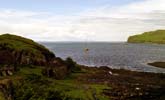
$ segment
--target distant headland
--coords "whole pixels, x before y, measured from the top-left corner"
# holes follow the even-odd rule
[[[165,30],[157,30],[155,31],[145,32],[141,34],[132,36],[129,37],[127,42],[130,43],[152,43],[161,44],[165,44]]]

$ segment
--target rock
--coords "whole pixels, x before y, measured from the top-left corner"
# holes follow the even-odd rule
[[[140,90],[140,88],[138,87],[136,87],[135,90]]]
[[[8,69],[7,74],[11,76],[12,74],[13,76],[13,72],[9,70]]]

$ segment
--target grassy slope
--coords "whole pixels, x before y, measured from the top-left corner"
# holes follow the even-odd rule
[[[37,58],[41,58],[41,59],[45,57],[43,57],[44,55],[42,54],[49,54],[54,55],[53,53],[48,50],[48,49],[41,45],[37,43],[32,40],[19,36],[8,34],[2,34],[4,35],[0,35],[0,49],[4,49],[7,50],[5,49],[12,51],[18,52],[23,51],[28,53],[29,54],[33,55],[33,57],[35,56]]]
[[[78,72],[80,73],[74,73],[65,79],[63,80],[57,80],[43,76],[42,75],[41,73],[42,69],[41,67],[33,67],[35,68],[23,67],[25,68],[21,68],[19,72],[18,72],[13,76],[7,77],[14,81],[16,86],[16,90],[17,90],[15,94],[16,100],[24,100],[29,96],[27,95],[31,95],[30,100],[50,100],[46,97],[53,97],[53,95],[57,95],[55,96],[59,97],[63,99],[62,100],[94,100],[93,93],[96,93],[96,97],[100,100],[108,100],[110,99],[102,94],[103,90],[104,89],[108,89],[109,87],[105,85],[99,84],[91,84],[83,83],[79,81],[76,80],[77,77],[80,77],[78,76],[85,73],[83,72],[84,73]],[[18,79],[22,79],[21,80],[23,83],[19,86],[20,83]],[[48,93],[52,92],[51,95]],[[57,100],[61,100],[61,99],[57,99]],[[84,72],[87,73],[89,72]],[[30,79],[29,77],[30,75]],[[23,81],[24,79],[24,82]]]
[[[47,49],[43,46],[37,43],[36,43],[32,40],[24,38],[23,37],[9,34],[2,34],[4,35],[0,35],[0,44],[10,44],[8,45],[9,47],[9,48],[18,50],[27,49],[32,49],[32,50],[36,49],[45,50],[49,50]]]
[[[133,43],[152,43],[165,44],[165,30],[158,30],[156,31],[146,32],[142,34],[133,36],[131,36],[128,38],[128,42]]]
[[[110,100],[102,94],[103,89],[109,88],[105,85],[98,84],[94,84],[80,83],[82,82],[76,80],[76,78],[82,73],[74,73],[72,74],[67,78],[63,80],[57,80],[50,78],[48,78],[42,75],[42,67],[22,67],[21,69],[12,76],[0,77],[0,81],[4,79],[11,79],[14,83],[14,94],[15,100],[52,100],[49,98],[57,98],[57,100],[62,100],[60,99],[67,100],[94,100],[94,95],[101,100]],[[5,49],[13,51],[21,51],[23,50],[33,54],[40,55],[42,50],[48,52],[50,51],[43,46],[34,42],[34,41],[19,36],[7,34],[3,34],[5,35],[0,35],[0,49]],[[3,95],[0,91],[0,100],[4,100]]]
[[[37,50],[46,51],[50,51],[48,49],[41,45],[37,43],[32,40],[19,36],[8,34],[2,34],[4,35],[0,35],[0,45],[7,45],[7,46],[9,49],[20,50],[39,51]]]

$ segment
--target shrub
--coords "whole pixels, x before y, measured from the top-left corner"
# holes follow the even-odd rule
[[[81,69],[77,64],[76,62],[71,59],[73,58],[68,57],[68,59],[67,57],[65,61],[67,66],[67,67],[70,72],[74,72],[82,70]]]

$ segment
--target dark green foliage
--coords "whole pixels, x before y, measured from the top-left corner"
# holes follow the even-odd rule
[[[152,43],[165,44],[165,30],[158,30],[156,31],[146,32],[142,34],[133,36],[131,36],[128,38],[128,42],[133,43]]]
[[[19,82],[15,83],[14,90],[15,90],[13,96],[14,94],[14,100],[80,100],[81,98],[79,96],[79,98],[77,97],[66,95],[66,93],[73,90],[74,92],[74,88],[72,88],[68,85],[72,83],[62,83],[64,82],[60,83],[60,82],[57,84],[52,83],[54,82],[53,80],[49,80],[43,77],[33,74],[29,75],[27,75],[26,79],[22,80],[20,81],[22,82]],[[71,85],[74,86],[74,84]],[[84,99],[82,99],[82,100],[86,100]],[[73,93],[72,95],[74,95]],[[85,97],[81,97],[83,98]]]
[[[73,59],[69,57],[67,58],[66,58],[65,62],[69,71],[71,72],[80,71],[81,69],[77,64],[77,63],[72,60]]]
[[[69,56],[65,61],[60,58],[56,58],[49,62],[47,67],[46,67],[42,70],[42,74],[45,76],[57,79],[63,79],[69,76],[71,73],[76,72],[81,70],[81,69],[77,63],[73,61]]]
[[[28,76],[26,79],[24,79],[19,82],[17,81],[14,86],[14,93],[13,91],[14,100],[95,100],[92,96],[92,91],[94,90],[98,90],[95,92],[99,93],[97,94],[98,100],[108,100],[107,98],[102,95],[101,97],[101,94],[103,89],[107,87],[99,85],[88,85],[90,86],[83,84],[85,85],[78,84],[76,83],[72,80],[64,80],[58,81],[54,80],[50,80],[46,78],[38,76],[33,74],[33,75]],[[84,85],[87,87],[91,87],[88,91],[83,87]],[[34,75],[34,77],[38,77],[36,79],[32,79],[32,77],[30,77]],[[31,79],[28,79],[29,78]],[[101,99],[102,98],[104,99]]]
[[[22,81],[15,84],[14,95],[14,100],[62,100],[61,97],[62,99],[61,93],[55,89],[50,87],[52,86],[51,81],[47,80],[40,76],[35,74],[30,74],[28,75],[27,75],[26,79],[22,80]]]
[[[73,71],[74,67],[75,69],[76,63],[69,57],[65,59],[67,60],[65,61],[68,68],[68,70]]]
[[[34,82],[33,81],[35,82],[40,80],[41,78],[41,76],[40,75],[32,74],[28,74],[26,78],[27,82],[28,81]]]
[[[14,56],[9,52],[11,51],[1,50],[0,53],[0,64],[13,64],[14,62]]]

